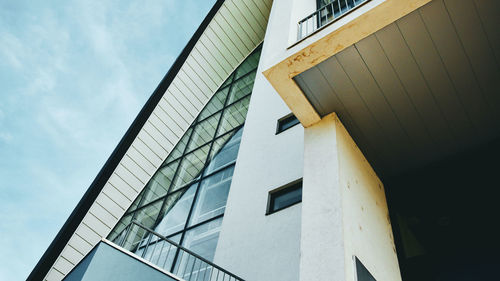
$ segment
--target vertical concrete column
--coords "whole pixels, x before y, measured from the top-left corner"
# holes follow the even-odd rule
[[[330,114],[314,125],[305,129],[304,136],[304,163],[301,242],[300,281],[313,281],[340,280],[357,281],[354,257],[358,258],[376,280],[397,281],[401,280],[383,184],[336,115]]]
[[[304,130],[304,161],[303,184],[301,239],[300,281],[345,280],[344,263],[344,245],[342,219],[342,208],[337,140],[334,114],[325,117],[318,123]]]

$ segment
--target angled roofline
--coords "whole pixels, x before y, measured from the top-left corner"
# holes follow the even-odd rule
[[[217,0],[196,31],[152,94],[122,138],[94,180],[45,252],[27,278],[27,281],[35,281],[42,280],[47,274],[79,225],[100,193],[123,157],[157,105],[185,62],[197,42],[224,2],[226,0]]]

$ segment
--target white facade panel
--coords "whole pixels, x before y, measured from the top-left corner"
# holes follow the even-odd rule
[[[176,144],[176,140],[180,137],[179,136],[175,134],[173,130],[166,125],[165,121],[161,120],[158,116],[157,114],[152,114],[149,119],[148,122],[153,127],[156,132],[157,133],[153,132],[150,134],[160,134],[164,137],[164,142],[167,143],[174,145]]]
[[[72,248],[81,253],[85,255],[91,251],[93,247],[89,242],[85,240],[77,234],[75,233],[70,239],[68,243],[65,248],[71,247]]]
[[[154,163],[149,159],[147,158],[141,153],[133,146],[131,146],[127,152],[127,156],[131,158],[135,163],[147,172],[147,174],[151,175],[154,173],[161,163],[161,162]],[[156,157],[153,159],[157,159]]]
[[[200,88],[203,86],[197,84],[194,80],[194,72],[188,70],[186,65],[186,68],[178,73],[175,84],[176,88],[172,87],[172,92],[176,89],[182,93],[189,102],[193,105],[195,109],[194,114],[195,116],[200,111],[204,104],[203,100],[204,100],[209,93],[207,93]]]
[[[149,173],[144,168],[137,164],[135,159],[132,159],[127,153],[122,160],[122,165],[129,171],[134,174],[135,177],[139,179],[142,183],[147,183],[151,177],[153,173],[153,172]]]
[[[119,167],[116,169],[114,174],[110,178],[109,183],[111,184],[129,199],[132,200],[134,199],[136,194],[140,189],[140,187],[143,183],[135,176],[131,173],[120,163]]]
[[[132,201],[120,191],[116,189],[113,185],[108,182],[103,189],[102,193],[103,193],[108,197],[110,198],[122,208],[126,210]]]
[[[158,116],[159,119],[169,125],[169,127],[174,133],[180,137],[184,131],[183,127],[184,128],[188,127],[191,121],[194,117],[183,107],[179,103],[175,97],[171,96],[172,94],[167,92],[165,97],[161,99],[158,105],[157,109],[154,113]],[[183,112],[182,116],[179,112]]]
[[[76,250],[72,247],[68,245],[67,245],[62,252],[62,256],[63,256],[70,262],[74,265],[78,264],[82,259],[83,259],[84,255]]]
[[[114,226],[117,218],[111,214],[108,210],[104,209],[100,204],[93,204],[89,211],[93,216],[97,218],[102,222],[109,228],[115,227]],[[100,194],[99,197],[103,197],[106,195]]]
[[[228,75],[226,71],[222,67],[219,62],[215,61],[214,56],[211,54],[201,55],[201,54],[198,48],[197,48],[192,51],[191,55],[196,62],[204,72],[211,76],[211,79],[215,82],[217,86],[221,85]]]
[[[161,158],[165,158],[168,153],[168,151],[172,148],[168,147],[165,147],[161,144],[143,129],[139,132],[139,133],[137,137],[143,141],[151,150]]]
[[[83,222],[79,225],[79,226],[75,232],[77,234],[83,239],[89,243],[89,244],[94,245],[98,243],[102,237],[101,235],[105,235],[107,234],[103,232],[99,233],[95,230],[92,229]]]
[[[64,274],[68,274],[74,266],[74,264],[70,262],[62,255],[62,257],[61,255],[55,263],[54,266],[55,270],[56,269],[60,272]]]
[[[83,224],[87,226],[94,232],[99,236],[99,239],[107,235],[111,229],[110,227],[109,227],[103,222],[90,212],[88,212],[84,218],[83,220]]]
[[[101,206],[105,206],[107,212],[108,211],[114,218],[118,219],[122,216],[125,211],[125,208],[117,203],[112,199],[105,193],[103,192],[102,191],[95,202]]]
[[[47,281],[59,281],[63,279],[65,275],[54,269],[51,269],[47,275],[45,279]]]
[[[225,53],[226,55],[225,57],[224,53],[228,51],[226,50],[221,50],[215,46],[213,42],[207,36],[203,35],[205,36],[200,37],[199,43],[197,47],[198,47],[199,51],[203,54],[207,53],[212,55],[217,63],[229,74],[231,73],[232,69],[231,65],[229,61],[226,57],[230,55],[229,53]],[[208,51],[211,50],[213,51]]]

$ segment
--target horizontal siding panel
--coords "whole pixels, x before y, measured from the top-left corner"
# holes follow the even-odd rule
[[[156,163],[161,163],[162,159],[156,154],[141,140],[137,138],[133,142],[132,146],[146,158],[151,162]]]
[[[145,182],[141,182],[138,178],[129,171],[120,163],[119,167],[115,171],[115,173],[111,176],[109,181],[113,186],[130,199],[133,200],[138,192],[141,190]]]
[[[72,247],[68,245],[66,245],[62,252],[62,256],[75,265],[77,264],[83,259],[84,255],[76,250]]]
[[[64,277],[65,276],[61,273],[57,271],[53,268],[48,272],[46,279],[45,277],[45,280],[48,281],[59,281],[63,279]]]
[[[80,224],[77,229],[76,232],[79,236],[90,244],[94,246],[95,245],[100,241],[103,236],[100,235],[83,223],[80,223]]]
[[[163,147],[160,143],[160,142],[155,139],[145,131],[141,130],[138,135],[137,137],[143,141],[151,150],[161,158],[165,158],[168,153],[168,151],[172,148],[167,147]]]
[[[267,22],[267,17],[262,13],[260,13],[260,11],[257,5],[252,1],[241,1],[244,2],[246,8],[250,11],[249,14],[254,19],[256,24],[260,27],[262,32],[266,32],[265,31],[267,25],[263,22]]]
[[[90,208],[89,212],[105,224],[108,228],[112,228],[117,222],[118,218],[114,216],[107,210],[98,204],[92,204],[94,205]]]
[[[211,42],[207,35],[203,35],[197,45],[199,51],[203,54],[209,59],[211,54],[212,55],[214,60],[215,61],[224,69],[227,74],[227,77],[233,71],[232,67],[230,63],[226,58],[220,49],[216,47],[215,46],[212,41]]]
[[[267,21],[269,17],[270,12],[271,2],[270,1],[254,0],[249,0],[252,2],[258,7],[259,11]]]
[[[228,54],[227,58],[231,66],[235,65],[241,60],[242,54],[235,48],[234,44],[230,42],[225,34],[221,33],[221,29],[218,25],[214,23],[215,24],[209,26],[207,30],[207,34],[210,40],[216,44],[218,49],[219,49],[224,53]]]
[[[187,74],[192,72],[196,75],[190,77],[195,80],[195,82],[200,83],[202,84],[204,91],[205,96],[211,96],[211,95],[217,88],[217,84],[216,84],[211,76],[218,76],[213,74],[211,75],[207,74],[206,70],[200,67],[200,65],[194,60],[193,56],[189,56],[187,60],[184,69],[185,67]]]
[[[101,192],[96,201],[96,202],[104,208],[111,214],[116,218],[121,218],[126,209],[122,206],[121,206],[107,195],[103,192]]]
[[[211,25],[212,29],[216,32],[218,36],[225,44],[231,51],[235,56],[238,61],[242,59],[250,50],[244,43],[239,36],[241,36],[231,31],[232,29],[227,23],[222,16],[220,16],[215,18]]]
[[[177,116],[179,115],[182,116],[186,122],[189,120],[189,117],[193,118],[196,117],[198,110],[187,98],[175,85],[171,86],[163,98],[171,105],[169,111],[167,111],[170,117],[177,121]],[[194,98],[193,94],[189,92],[188,94]],[[183,125],[179,124],[181,127],[185,127]]]
[[[228,2],[227,6],[237,18],[241,19],[241,21],[244,21],[247,26],[253,30],[256,34],[260,35],[264,33],[264,31],[261,26],[257,23],[255,17],[251,15],[251,13],[243,2],[244,1],[239,1],[236,3],[232,2]]]
[[[217,89],[221,85],[224,79],[228,76],[226,71],[222,67],[214,58],[212,54],[207,54],[207,53],[202,56],[197,47],[192,51],[191,55],[196,62],[204,71],[210,75],[212,79],[216,83]],[[201,44],[197,44],[198,48]]]
[[[193,115],[196,116],[199,110],[202,108],[203,104],[202,100],[205,98],[205,94],[193,80],[192,78],[188,77],[184,71],[180,71],[175,81],[172,86],[168,90],[178,98],[179,102],[182,102],[183,97],[188,103],[192,105],[193,109]]]
[[[92,213],[88,212],[84,218],[83,223],[94,232],[101,238],[106,237],[110,230],[110,227],[109,227],[104,223],[94,216]]]
[[[206,36],[202,37],[201,42],[212,52],[218,51],[219,56],[217,57],[220,62],[223,58],[227,62],[228,66],[228,73],[232,72],[234,66],[237,62],[236,58],[232,55],[230,51],[216,35],[209,27],[206,31]]]
[[[110,198],[112,198],[114,202],[116,202],[120,207],[124,209],[128,209],[130,205],[135,198],[135,197],[131,199],[123,194],[122,192],[118,190],[111,184],[108,182],[103,189],[103,193]]]
[[[156,127],[150,122],[148,120],[143,127],[143,130],[147,132],[158,144],[168,152],[172,150],[172,149],[175,144],[175,142],[169,139]]]
[[[85,240],[80,236],[76,234],[73,234],[68,243],[68,245],[69,245],[77,251],[85,255],[91,251],[93,247],[89,242]]]
[[[130,147],[127,153],[128,156],[132,159],[140,166],[150,175],[154,174],[154,173],[159,165],[155,165],[148,159],[143,156],[134,146]]]
[[[155,131],[156,131],[163,136],[168,143],[175,145],[180,137],[173,132],[158,116],[153,114],[149,119],[148,121],[152,127],[154,127]],[[156,132],[148,132],[152,134]],[[157,166],[159,165],[154,164]]]
[[[243,28],[244,24],[237,20],[236,16],[227,9],[227,7],[223,6],[220,11],[222,16],[226,22],[226,24],[235,29],[233,32],[239,35],[246,45],[248,50],[252,50],[256,44],[258,44],[261,40],[258,35],[253,29],[249,28]]]
[[[158,110],[157,112],[154,112],[157,116],[163,123],[168,124],[168,126],[176,136],[180,137],[185,127],[189,126],[189,120],[194,119],[194,116],[185,114],[185,108],[176,106],[177,101],[174,97],[170,96],[169,97],[165,97],[160,100]],[[183,114],[179,113],[182,112]]]
[[[131,173],[144,184],[147,183],[152,175],[152,174],[153,173],[149,174],[140,166],[133,160],[131,159],[129,155],[124,155],[126,156],[122,159],[121,164]],[[137,191],[143,190],[141,186]]]
[[[54,268],[58,270],[60,272],[66,275],[67,274],[71,271],[74,266],[74,264],[70,262],[62,256],[60,256],[57,260],[54,265]]]
[[[214,21],[224,32],[224,33],[228,38],[235,46],[241,54],[242,58],[246,56],[252,49],[252,40],[245,30],[239,25],[237,21],[232,23],[235,25],[231,25],[230,22],[231,17],[227,18],[221,13],[219,17]]]

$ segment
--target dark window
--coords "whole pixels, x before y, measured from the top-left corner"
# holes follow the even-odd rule
[[[293,205],[302,201],[302,180],[298,180],[287,185],[283,187],[269,193],[269,200],[267,214],[271,214],[278,211]]]
[[[300,123],[298,119],[292,113],[278,120],[276,135]]]
[[[360,281],[376,281],[376,280],[367,269],[356,256],[355,259],[356,266],[357,280]]]

